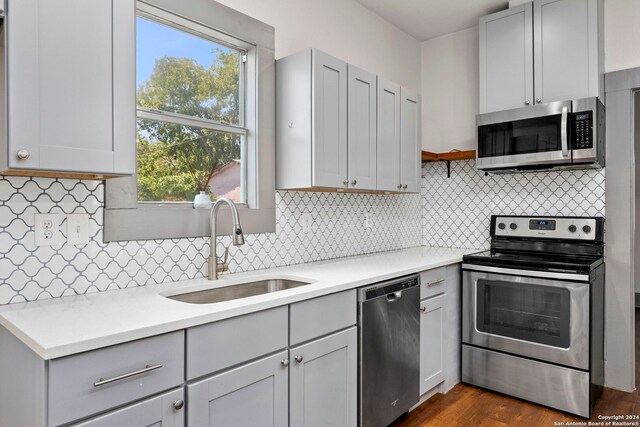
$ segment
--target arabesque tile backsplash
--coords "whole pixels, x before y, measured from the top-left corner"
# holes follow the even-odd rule
[[[100,181],[84,181],[61,179],[0,177],[0,304],[12,303],[204,277],[209,251],[209,238],[194,238],[104,243],[102,238],[104,186]],[[420,195],[396,195],[288,192],[276,192],[276,233],[246,235],[246,244],[240,247],[230,246],[230,271],[246,271],[417,246],[422,243]],[[62,245],[51,247],[36,247],[34,243],[34,214],[40,212],[89,213],[90,243],[82,246]],[[218,239],[219,254],[231,242],[229,236]],[[311,220],[307,232],[303,231],[301,218],[307,212]],[[366,212],[371,213],[372,227],[364,228]]]
[[[230,271],[245,271],[404,248],[421,245],[472,248],[486,248],[488,244],[488,227],[490,214],[604,215],[604,171],[553,172],[486,176],[475,170],[473,161],[452,162],[451,178],[447,178],[445,163],[428,163],[423,165],[422,191],[420,195],[392,195],[298,192],[276,192],[276,233],[246,235],[246,245],[230,248]],[[5,304],[204,277],[209,249],[208,238],[196,238],[102,243],[104,186],[101,182],[40,178],[0,177],[0,305]],[[39,212],[86,213],[90,215],[90,243],[82,246],[62,245],[51,247],[34,247],[34,214]],[[229,236],[218,239],[218,251],[231,244]],[[311,221],[306,233],[302,227],[302,215],[309,213]],[[372,227],[364,228],[366,212],[371,213]]]

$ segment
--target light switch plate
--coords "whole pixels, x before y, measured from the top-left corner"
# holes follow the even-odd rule
[[[54,246],[64,244],[64,237],[60,231],[60,227],[64,220],[64,214],[58,213],[49,213],[45,214],[34,214],[35,246]]]
[[[67,217],[67,243],[73,245],[83,245],[89,243],[89,235],[88,230],[89,214],[69,214]]]

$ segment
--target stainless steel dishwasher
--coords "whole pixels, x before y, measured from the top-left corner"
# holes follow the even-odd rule
[[[359,376],[359,426],[370,427],[387,426],[417,403],[419,399],[420,365],[419,355],[420,335],[420,275],[412,275],[358,289]]]

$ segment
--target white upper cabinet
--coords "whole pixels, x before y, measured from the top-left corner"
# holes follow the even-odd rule
[[[376,76],[349,64],[348,69],[348,176],[350,188],[367,189],[376,189],[376,161],[377,157],[376,148]]]
[[[598,0],[539,0],[534,3],[534,37],[535,91],[536,103],[542,103],[599,96],[599,85],[600,71],[598,49]]]
[[[419,192],[420,187],[421,171],[421,99],[419,95],[403,87],[401,90],[401,136],[400,171],[402,187],[402,191],[413,192]]]
[[[359,191],[418,192],[420,185],[420,96],[407,91],[406,99],[402,102],[401,86],[316,50],[312,49],[277,60],[276,68],[276,188],[281,189],[334,189]],[[406,118],[401,121],[402,111],[406,111]]]
[[[5,38],[3,58],[6,62],[7,101],[8,113],[5,120],[7,140],[3,144],[2,169],[114,175],[131,174],[135,172],[135,0],[62,0],[53,2],[45,0],[8,0],[7,13],[4,23]]]
[[[480,92],[480,113],[516,108],[533,104],[533,42],[532,19],[532,3],[523,4],[479,19],[480,54],[479,58]]]
[[[400,172],[400,158],[401,146],[400,142],[401,134],[401,86],[378,76],[378,86],[377,107],[378,111],[377,124],[377,185],[379,190],[388,191],[400,191],[402,187]]]
[[[603,25],[602,0],[538,0],[480,18],[479,23],[479,39],[480,113],[498,111],[544,103],[598,96],[603,97],[603,58],[602,37]]]

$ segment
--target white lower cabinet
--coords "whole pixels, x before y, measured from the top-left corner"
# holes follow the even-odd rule
[[[188,407],[187,412],[188,425],[201,427],[210,426],[248,426],[257,427],[286,426],[288,422],[288,391],[287,378],[288,351],[284,351],[242,366],[193,384],[187,386]]]
[[[437,296],[421,301],[420,334],[421,341],[420,360],[420,376],[421,380],[420,389],[420,394],[422,395],[441,383],[444,379],[444,366],[443,349],[445,321],[445,293]]]
[[[357,328],[353,327],[347,330],[290,349],[291,361],[289,398],[290,404],[290,421],[292,426],[321,426],[344,427],[355,426],[357,422]]]
[[[181,388],[135,404],[90,420],[74,425],[74,427],[111,427],[116,426],[139,427],[155,426],[156,427],[182,427],[185,425],[184,414],[185,397],[184,396],[184,389]]]

